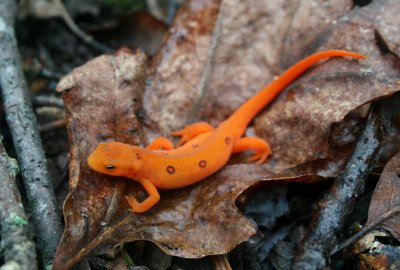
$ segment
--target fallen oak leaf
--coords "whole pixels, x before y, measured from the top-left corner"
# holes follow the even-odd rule
[[[122,100],[133,100],[125,95],[120,95],[119,87],[129,84],[120,82],[108,81],[111,78],[103,79],[100,93],[94,91],[93,87],[87,87],[94,83],[97,87],[100,78],[106,78],[106,73],[117,74],[124,80],[130,77],[117,70],[112,72],[102,69],[88,77],[84,76],[90,73],[94,65],[98,71],[100,66],[95,60],[88,64],[89,72],[83,68],[79,69],[70,77],[66,77],[64,85],[74,88],[64,93],[70,123],[70,135],[79,154],[72,152],[71,160],[79,162],[80,175],[79,182],[72,181],[72,187],[77,189],[71,191],[70,198],[66,203],[66,216],[73,217],[67,213],[69,207],[72,211],[83,208],[78,204],[83,204],[85,212],[75,218],[82,217],[98,222],[85,225],[89,231],[80,231],[80,235],[69,235],[67,230],[62,239],[69,239],[62,244],[59,250],[64,256],[71,252],[77,254],[67,261],[57,261],[55,265],[63,264],[68,267],[75,263],[98,245],[96,252],[102,253],[119,243],[139,239],[154,239],[165,251],[181,256],[190,257],[192,252],[198,254],[203,248],[205,252],[195,256],[204,256],[211,252],[227,251],[255,232],[251,223],[239,214],[233,203],[234,198],[243,190],[267,173],[261,166],[253,165],[241,165],[233,166],[194,187],[169,192],[169,197],[163,200],[163,205],[158,205],[146,222],[140,220],[142,216],[134,218],[129,214],[129,209],[122,198],[123,193],[127,193],[127,185],[118,182],[114,188],[110,183],[115,181],[110,179],[102,186],[106,177],[102,176],[89,179],[90,174],[95,174],[86,166],[85,157],[89,154],[87,141],[94,145],[108,137],[112,137],[132,140],[128,131],[132,129],[128,121],[122,121],[125,125],[120,124],[119,118],[131,115],[127,109],[131,104],[125,103],[110,111],[110,90],[114,90],[114,94]],[[124,65],[123,59],[132,60],[122,53],[119,59],[109,60],[105,56],[98,59],[112,63],[111,67]],[[209,233],[210,238],[204,238],[203,234],[194,233],[190,230],[193,226],[202,228]],[[159,234],[165,227],[166,222],[179,229],[171,230],[173,234]],[[103,134],[99,136],[98,132],[88,132],[88,126],[100,127]],[[210,225],[214,229],[222,229],[224,233],[216,233],[219,238],[210,233]],[[157,233],[153,232],[160,217],[162,221]],[[110,207],[106,212],[100,210],[104,203]],[[227,230],[234,233],[236,238],[228,237]],[[211,214],[204,214],[200,209],[211,210]],[[100,119],[102,123],[93,124],[93,119]],[[74,223],[84,225],[85,221],[77,222],[75,219]],[[228,248],[219,246],[219,244],[228,244]],[[111,103],[116,105],[115,98],[111,98]],[[77,249],[71,248],[72,244],[78,245]],[[184,210],[190,212],[185,214],[179,213]],[[225,240],[220,239],[221,235],[225,235]],[[81,102],[90,99],[91,103]],[[181,238],[177,237],[176,232],[181,234]],[[89,91],[85,92],[84,83]],[[90,110],[85,110],[85,106],[89,106]],[[95,205],[94,209],[90,209],[90,205]],[[106,121],[114,124],[105,125]],[[220,213],[225,213],[221,220]],[[90,187],[97,182],[98,186]],[[93,237],[92,241],[84,242]],[[106,224],[112,219],[112,224]],[[172,242],[176,247],[170,247]],[[168,218],[167,222],[161,218]],[[110,86],[107,88],[106,80]],[[88,234],[92,236],[81,237]],[[107,202],[107,197],[112,200]],[[71,207],[72,202],[76,203]],[[243,238],[238,237],[244,234]],[[217,223],[212,222],[217,219]]]
[[[68,264],[64,265],[63,252],[74,254],[80,252],[79,244],[86,239],[93,239],[102,228],[101,224],[108,223],[111,216],[122,215],[122,210],[117,207],[118,201],[123,201],[121,193],[127,188],[122,184],[116,186],[112,179],[93,177],[93,172],[86,169],[86,158],[89,154],[90,149],[95,147],[99,140],[103,140],[117,136],[131,143],[140,143],[140,130],[134,113],[139,110],[136,100],[141,98],[142,94],[140,85],[144,84],[145,65],[146,57],[140,52],[134,60],[130,61],[129,55],[121,52],[117,58],[110,56],[103,56],[93,61],[88,62],[85,68],[76,69],[76,72],[62,80],[58,86],[61,91],[75,89],[72,94],[63,94],[66,112],[70,143],[70,191],[64,205],[64,212],[66,228],[54,262],[54,269],[69,269]],[[109,108],[112,104],[121,106],[125,110],[109,112]],[[104,128],[108,122],[113,122],[113,131]],[[125,98],[130,92],[131,98]],[[118,116],[118,122],[113,121]],[[93,79],[86,80],[86,76]],[[99,92],[98,89],[105,89]],[[82,102],[86,106],[81,106]],[[103,206],[108,204],[108,208]]]
[[[72,143],[71,154],[71,191],[65,204],[66,230],[58,250],[54,266],[68,268],[88,254],[103,254],[117,244],[140,239],[154,240],[167,253],[185,257],[200,257],[210,254],[225,253],[256,232],[254,224],[241,215],[233,204],[234,199],[244,190],[258,179],[269,174],[262,166],[252,165],[238,165],[229,167],[209,179],[195,186],[168,192],[168,196],[148,214],[135,216],[131,214],[123,197],[134,183],[99,175],[89,170],[85,159],[96,144],[108,138],[139,144],[138,123],[134,116],[138,109],[132,104],[140,95],[145,76],[145,56],[137,51],[135,57],[130,57],[128,53],[122,51],[115,56],[103,56],[90,62],[63,79],[60,83],[59,90],[65,89],[63,94],[67,111],[69,132]],[[137,93],[130,91],[132,85]]]
[[[352,110],[380,97],[392,94],[399,89],[400,75],[396,67],[397,59],[389,54],[382,54],[379,47],[375,45],[376,41],[376,32],[367,19],[348,15],[348,20],[343,20],[341,24],[325,33],[324,43],[320,44],[322,48],[330,47],[348,48],[355,51],[361,51],[369,57],[366,61],[359,62],[353,70],[351,62],[340,59],[331,59],[328,65],[319,65],[316,69],[311,71],[289,87],[284,93],[277,98],[274,108],[268,109],[255,120],[256,134],[263,138],[268,138],[274,153],[273,159],[284,167],[291,167],[301,164],[305,164],[320,160],[341,162],[337,157],[344,147],[337,147],[336,143],[330,140],[331,126],[336,123],[340,123]],[[350,44],[357,39],[357,48],[352,49]]]
[[[292,51],[307,51],[310,46],[316,49],[340,48],[358,52],[369,56],[368,60],[359,62],[342,59],[331,59],[328,64],[319,66],[307,73],[311,76],[301,78],[290,86],[278,97],[273,106],[267,107],[264,113],[255,118],[255,132],[257,136],[266,139],[272,147],[271,170],[275,170],[277,162],[281,170],[301,166],[302,172],[308,165],[310,173],[318,167],[322,177],[334,176],[343,164],[352,148],[352,144],[348,143],[340,148],[330,139],[331,126],[342,121],[349,112],[364,104],[397,91],[399,83],[399,74],[395,57],[382,53],[377,43],[377,36],[372,19],[367,17],[364,10],[354,9],[349,14],[340,18],[348,9],[347,4],[336,8],[329,5],[321,7],[323,14],[331,10],[334,15],[323,19],[331,22],[322,22],[311,32],[307,27],[302,34],[314,36],[314,41],[299,48],[299,43],[293,42],[288,45],[284,35],[288,30],[281,25],[299,28],[308,13],[303,5],[314,8],[302,3],[295,7],[276,3],[266,8],[258,1],[223,1],[219,8],[214,6],[217,1],[189,1],[184,10],[178,14],[177,21],[167,37],[166,44],[151,64],[156,66],[150,82],[146,87],[144,98],[146,133],[151,139],[161,135],[168,136],[171,132],[195,121],[207,121],[216,125],[225,119],[245,100],[251,96],[298,59],[305,55],[293,56]],[[219,42],[214,49],[211,37],[204,37],[188,22],[200,20],[199,14],[208,15],[208,18],[216,20],[212,34]],[[200,3],[211,3],[212,11],[187,11],[187,7]],[[212,75],[206,83],[207,87],[200,87],[208,60],[212,62]],[[377,5],[380,11],[370,10],[371,16],[378,13],[384,18],[383,13],[386,9]],[[293,21],[293,13],[297,7],[302,13]],[[277,15],[277,20],[268,20],[272,13]],[[209,22],[206,27],[199,26],[202,30],[207,29],[211,32]],[[219,18],[214,14],[218,9],[221,14]],[[210,54],[215,56],[210,60],[205,57]],[[185,38],[191,42],[180,44]],[[193,41],[196,49],[190,49]],[[264,29],[275,29],[270,33]],[[255,25],[249,22],[261,21]],[[324,73],[317,73],[321,67]],[[242,31],[246,26],[250,31]],[[283,53],[281,47],[286,47]],[[254,50],[259,53],[254,56]],[[242,20],[235,20],[238,16]],[[188,14],[182,12],[194,12]]]
[[[154,67],[154,75],[149,78],[143,102],[146,109],[146,114],[145,123],[147,127],[146,133],[149,136],[150,140],[161,135],[169,136],[172,130],[177,130],[184,126],[184,121],[190,113],[191,107],[195,107],[197,100],[201,98],[206,90],[207,82],[201,82],[209,71],[210,56],[215,52],[215,39],[219,38],[218,23],[218,16],[221,0],[200,0],[198,1],[188,1],[178,12],[173,25],[165,38],[166,42],[153,59],[150,66]]]
[[[69,134],[71,142],[70,191],[64,207],[66,222],[66,228],[56,255],[54,269],[68,269],[91,252],[91,255],[101,254],[124,242],[142,239],[155,241],[166,253],[184,257],[202,257],[210,254],[225,253],[256,232],[255,225],[238,211],[233,202],[239,193],[265,174],[260,166],[251,166],[241,165],[221,173],[211,179],[196,186],[167,192],[169,196],[163,196],[163,203],[159,204],[146,214],[133,216],[123,196],[130,192],[136,197],[143,195],[134,182],[100,175],[90,170],[85,160],[96,144],[108,138],[139,144],[140,138],[132,102],[143,87],[144,78],[145,57],[143,53],[137,52],[133,56],[123,51],[114,56],[103,56],[93,60],[64,78],[60,83],[59,88],[63,93],[67,114]],[[234,181],[225,181],[228,177]]]
[[[339,162],[334,159],[322,166],[304,166],[303,162],[276,177],[266,167],[249,164],[228,167],[212,177],[194,186],[161,194],[162,200],[151,212],[133,217],[128,216],[128,208],[123,196],[132,191],[135,197],[140,194],[139,189],[134,189],[135,183],[97,175],[90,171],[85,164],[87,155],[97,143],[107,138],[136,144],[145,142],[135,115],[142,115],[142,109],[132,110],[130,102],[116,106],[116,98],[109,99],[106,95],[117,96],[119,101],[142,100],[131,96],[128,91],[122,94],[118,87],[124,87],[136,84],[129,80],[115,80],[113,76],[104,76],[108,73],[128,77],[121,71],[113,68],[118,61],[110,57],[106,70],[101,64],[101,72],[93,68],[85,71],[82,67],[75,75],[69,77],[69,88],[75,88],[65,93],[71,103],[70,112],[70,132],[73,143],[71,152],[72,162],[71,192],[66,204],[65,214],[67,221],[66,231],[60,245],[56,260],[57,264],[67,268],[88,254],[93,255],[100,254],[123,242],[144,239],[153,241],[170,254],[187,257],[200,257],[210,254],[225,253],[255,232],[254,224],[240,215],[233,203],[237,195],[260,178],[269,179],[283,178],[298,179],[300,175],[321,179],[318,175],[328,176],[337,172]],[[357,74],[360,63],[343,59],[337,59],[326,64],[324,70],[321,66],[308,74],[319,74],[317,70],[334,71],[341,67],[343,71],[349,69]],[[380,58],[370,31],[366,38],[362,40],[365,47],[371,47],[375,57],[371,62],[386,63],[388,57]],[[382,88],[378,84],[362,101],[366,102],[396,90],[395,86],[386,88],[384,92],[375,93]],[[340,46],[345,47],[352,46],[359,36],[355,35],[352,39],[345,40]],[[341,114],[344,115],[361,104],[356,101]],[[227,97],[226,105],[221,104],[221,111],[228,112],[231,104]],[[85,103],[96,99],[91,110],[85,110]],[[292,151],[303,145],[287,145],[287,150]],[[79,102],[72,100],[73,95],[82,95]],[[156,113],[151,109],[146,109],[147,116]],[[119,121],[120,117],[124,118],[129,117],[131,121]],[[87,134],[88,127],[93,127],[92,134]],[[329,82],[336,81],[333,73]],[[140,69],[143,63],[130,70]],[[141,87],[132,87],[141,93]],[[97,118],[87,112],[96,112]],[[154,130],[164,130],[154,125]],[[144,78],[140,78],[139,86],[143,83]],[[192,46],[198,45],[192,39]],[[78,82],[74,79],[81,74]],[[210,120],[219,121],[215,116]],[[347,156],[340,154],[341,160]],[[101,95],[101,101],[95,97]],[[322,154],[316,157],[326,158]],[[328,131],[324,130],[325,139]],[[164,60],[168,64],[168,56]],[[136,60],[128,58],[128,62]],[[234,96],[226,92],[228,97]],[[286,102],[297,100],[292,98]],[[333,101],[330,106],[337,105]],[[232,226],[225,229],[226,224]],[[308,88],[314,88],[311,83]],[[100,123],[93,122],[100,119]],[[275,129],[280,127],[269,127]]]
[[[215,0],[190,0],[180,9],[166,38],[165,46],[161,49],[151,63],[155,70],[154,74],[146,88],[144,99],[144,106],[148,112],[145,121],[147,134],[152,138],[162,135],[169,136],[172,130],[176,130],[189,123],[202,119],[216,125],[225,119],[246,100],[252,96],[289,66],[310,53],[304,53],[310,44],[303,44],[300,52],[286,61],[281,61],[302,43],[287,41],[287,32],[293,28],[302,30],[298,32],[298,36],[307,36],[307,40],[313,40],[332,22],[347,12],[354,3],[348,0],[340,0],[334,4],[323,1],[323,5],[311,5],[303,1],[271,2],[267,3],[255,0],[246,1],[234,0],[225,1]],[[315,21],[308,20],[311,8]],[[210,69],[212,72],[210,76],[206,76]],[[226,92],[221,96],[221,88]]]
[[[400,242],[400,153],[398,153],[386,164],[381,176],[373,193],[368,213],[368,219],[364,227],[371,228],[373,227],[378,228],[383,228],[387,230]]]
[[[387,52],[391,52],[397,55],[400,55],[400,38],[396,30],[399,20],[398,16],[397,16],[399,8],[399,2],[395,0],[381,0],[379,1],[372,1],[371,4],[361,9],[362,12],[367,11],[368,16],[374,23],[375,28],[382,38],[384,40],[383,49],[387,51]],[[378,39],[377,43],[381,43]]]

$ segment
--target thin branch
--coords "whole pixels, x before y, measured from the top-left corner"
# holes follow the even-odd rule
[[[365,227],[360,231],[356,233],[341,243],[337,245],[330,255],[332,255],[336,253],[354,243],[360,239],[372,230],[385,230],[377,226],[384,223],[387,220],[392,218],[400,214],[400,206],[395,206],[390,210],[382,215],[382,218],[381,218],[377,221]]]
[[[46,95],[37,95],[32,98],[32,103],[34,107],[47,107],[45,106],[51,107],[64,108],[64,104],[62,99],[58,97]]]
[[[68,12],[61,0],[53,0],[58,6],[62,18],[72,32],[85,42],[94,48],[101,52],[105,53],[109,53],[113,51],[113,49],[97,41],[91,36],[86,33],[80,29]]]
[[[0,229],[2,244],[2,252],[4,253],[5,263],[0,269],[37,269],[36,252],[34,242],[30,239],[27,227],[28,221],[22,204],[20,195],[15,182],[15,177],[18,172],[18,167],[16,161],[13,159],[9,158],[1,142],[1,137],[0,139],[0,219],[1,229]],[[16,266],[13,268],[7,268],[7,266],[12,266]]]
[[[215,270],[232,270],[232,268],[230,264],[228,259],[227,254],[222,254],[224,255],[220,255],[212,256],[214,267]]]
[[[146,0],[146,4],[150,13],[156,18],[161,20],[164,21],[164,16],[163,16],[161,8],[160,8],[157,0]]]
[[[62,231],[62,226],[61,219],[56,210],[56,202],[52,183],[49,172],[47,168],[46,161],[37,126],[36,119],[31,105],[26,82],[21,67],[21,61],[14,32],[14,18],[16,11],[16,3],[12,0],[1,0],[0,5],[0,85],[2,89],[2,95],[7,122],[10,129],[21,169],[21,173],[26,191],[29,203],[31,205],[33,218],[35,224],[39,247],[41,251],[43,263],[46,265],[51,262]]]
[[[178,3],[176,3],[176,0],[168,0],[167,11],[166,23],[169,25],[172,23],[175,17],[176,12],[178,7]]]
[[[370,173],[379,155],[378,154],[384,144],[386,143],[388,131],[389,131],[392,117],[400,112],[400,95],[396,94],[386,99],[373,104],[370,111],[364,128],[357,141],[355,149],[352,155],[346,165],[336,179],[332,186],[330,191],[320,203],[319,208],[312,221],[302,242],[302,245],[294,259],[293,264],[293,269],[324,269],[327,265],[328,259],[331,252],[337,244],[339,232],[341,231],[346,218],[351,211],[355,199],[363,192],[366,178]]]
[[[39,127],[39,132],[42,133],[51,131],[57,129],[61,128],[65,128],[67,125],[67,120],[64,118],[60,119],[58,119],[48,123],[44,124],[40,126]]]

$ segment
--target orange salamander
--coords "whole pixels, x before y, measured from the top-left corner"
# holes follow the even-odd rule
[[[121,176],[129,178],[140,183],[149,195],[145,200],[139,202],[131,195],[125,197],[131,208],[131,212],[140,213],[146,212],[159,201],[160,197],[157,189],[175,189],[193,184],[213,174],[226,164],[232,154],[248,150],[255,150],[250,160],[262,163],[266,160],[271,151],[269,145],[265,140],[255,137],[242,137],[250,121],[288,85],[307,69],[319,60],[330,57],[346,56],[357,58],[366,58],[366,56],[351,52],[340,50],[329,50],[316,53],[300,61],[291,67],[236,110],[230,117],[215,128],[205,122],[200,122],[189,125],[183,129],[172,133],[172,135],[181,137],[178,148],[174,148],[173,143],[164,137],[159,137],[144,148],[118,142],[106,142],[100,143],[88,158],[88,164],[91,169],[100,173],[115,176]]]

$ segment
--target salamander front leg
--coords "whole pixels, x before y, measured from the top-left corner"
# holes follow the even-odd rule
[[[145,189],[149,196],[143,201],[142,202],[138,202],[135,198],[129,195],[125,197],[125,198],[132,209],[131,210],[132,212],[137,213],[143,213],[150,209],[152,207],[159,201],[160,197],[160,196],[156,188],[152,182],[147,179],[143,179],[138,182],[143,186],[144,190]]]
[[[175,131],[171,133],[174,136],[181,136],[181,138],[178,144],[178,145],[182,145],[196,137],[201,134],[210,132],[211,131],[215,129],[209,124],[205,122],[198,122],[186,126],[184,129]]]
[[[146,148],[146,149],[151,150],[170,150],[174,149],[174,146],[172,142],[171,141],[164,137],[158,137],[149,144]]]
[[[246,150],[255,150],[255,153],[247,160],[252,161],[256,161],[257,164],[260,164],[264,162],[267,158],[271,152],[270,146],[269,145],[265,140],[255,137],[244,137],[246,138],[241,138],[235,141],[233,148],[232,153],[237,153],[242,152]]]

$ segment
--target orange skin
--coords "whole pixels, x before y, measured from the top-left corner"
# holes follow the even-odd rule
[[[142,213],[147,211],[159,201],[160,197],[157,189],[174,189],[194,184],[214,173],[226,164],[232,154],[248,150],[254,150],[253,156],[249,159],[263,164],[271,152],[269,145],[265,140],[254,137],[242,137],[250,121],[289,84],[315,63],[324,58],[342,56],[347,56],[357,58],[366,58],[366,56],[350,52],[338,50],[330,50],[316,53],[300,61],[293,66],[251,98],[235,111],[230,117],[215,128],[205,122],[200,122],[189,125],[182,129],[171,134],[175,136],[181,136],[180,146],[174,149],[172,142],[163,137],[158,138],[144,148],[117,142],[108,142],[100,143],[88,158],[89,167],[99,173],[116,176],[124,176],[140,183],[149,195],[144,201],[138,202],[133,196],[125,196],[134,213]]]

